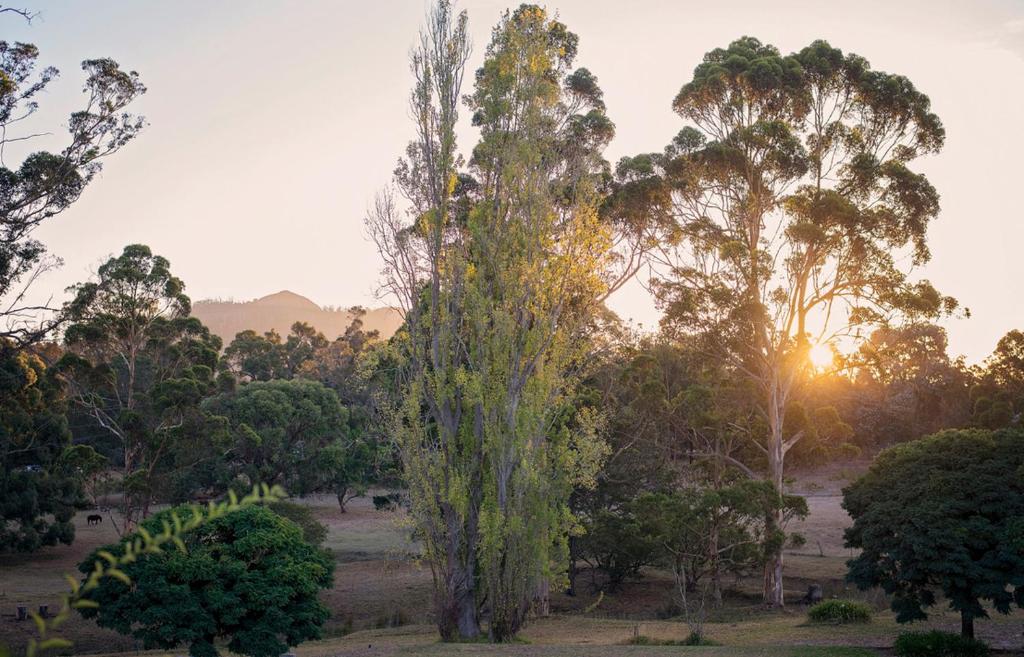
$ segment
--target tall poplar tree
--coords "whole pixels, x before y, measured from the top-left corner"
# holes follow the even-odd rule
[[[613,134],[594,76],[584,69],[572,70],[578,38],[536,5],[506,13],[496,28],[468,102],[481,137],[464,172],[454,143],[460,87],[468,52],[465,13],[455,16],[446,1],[435,8],[411,63],[416,82],[411,100],[419,134],[396,172],[396,184],[410,207],[411,224],[403,219],[394,196],[382,195],[367,224],[385,259],[385,288],[397,296],[406,314],[405,331],[397,337],[404,356],[403,404],[395,423],[416,520],[435,579],[439,631],[445,640],[480,634],[480,605],[487,604],[491,640],[512,639],[546,586],[565,571],[567,534],[573,521],[566,505],[572,486],[591,477],[602,449],[585,422],[570,432],[561,420],[586,349],[586,333],[596,309],[619,276],[610,253],[613,232],[598,214],[601,150]]]

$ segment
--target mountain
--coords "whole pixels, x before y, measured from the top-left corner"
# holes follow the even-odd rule
[[[239,332],[250,329],[262,334],[273,329],[283,337],[287,336],[293,323],[300,321],[310,324],[331,340],[342,334],[351,322],[353,315],[348,309],[322,308],[307,298],[289,291],[283,291],[246,302],[203,300],[192,303],[192,314],[223,340],[225,345],[229,344]],[[363,318],[365,331],[378,330],[383,338],[389,338],[403,322],[397,308],[386,308],[369,309]]]

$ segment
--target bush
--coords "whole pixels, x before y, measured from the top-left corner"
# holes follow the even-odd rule
[[[171,548],[160,554],[148,555],[123,567],[130,583],[107,577],[85,596],[99,607],[80,609],[83,616],[96,619],[98,625],[139,639],[145,649],[171,649],[185,644],[194,657],[218,657],[218,643],[234,653],[254,657],[277,657],[305,640],[319,638],[329,612],[318,599],[318,591],[331,587],[334,562],[328,553],[303,541],[301,528],[264,507],[251,506],[215,519],[184,536],[187,553]],[[164,523],[174,522],[170,510],[156,514],[141,524],[150,533],[160,532]],[[78,566],[83,573],[91,572],[105,550],[96,551]],[[104,548],[107,552],[124,554],[124,542]],[[188,510],[177,510],[179,517],[188,517]]]
[[[279,501],[269,505],[270,509],[278,515],[289,520],[299,526],[302,531],[304,540],[312,545],[321,546],[326,538],[327,528],[315,518],[310,507],[293,502],[285,501]]]
[[[635,635],[626,641],[626,645],[657,646],[718,646],[721,644],[696,634],[692,633],[682,640],[662,639],[657,639],[644,635]]]
[[[986,657],[989,653],[988,646],[982,641],[966,638],[961,635],[934,630],[927,632],[911,632],[900,635],[895,643],[895,654],[899,657]]]
[[[809,609],[808,616],[812,622],[839,624],[858,623],[865,623],[871,621],[872,609],[864,603],[847,600],[828,600],[817,604]]]

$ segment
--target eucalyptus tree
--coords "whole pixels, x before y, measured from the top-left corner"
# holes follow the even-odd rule
[[[113,437],[117,446],[124,526],[119,530],[130,531],[148,514],[162,469],[173,463],[185,466],[209,448],[207,418],[198,404],[216,390],[215,370],[221,342],[189,312],[191,306],[182,281],[171,273],[169,262],[143,245],[128,245],[120,256],[113,257],[99,267],[96,279],[70,288],[75,296],[64,307],[69,323],[63,335],[67,353],[56,366],[74,406],[98,429]]]
[[[1021,427],[1024,410],[1024,332],[1015,329],[1010,331],[999,340],[995,349],[977,373],[978,382],[972,389],[970,395],[973,403],[972,420],[976,425],[993,429],[1011,426]]]
[[[82,488],[77,473],[67,457],[71,449],[71,435],[65,415],[66,400],[60,385],[42,357],[31,349],[17,349],[7,340],[0,338],[0,552],[14,551],[31,552],[44,545],[70,544],[74,537],[73,518],[76,506],[82,499]]]
[[[688,123],[662,152],[623,159],[617,166],[617,199],[610,209],[625,215],[644,211],[663,232],[662,246],[655,252],[661,275],[652,284],[666,314],[664,325],[672,331],[702,337],[704,350],[723,358],[756,385],[759,410],[767,427],[756,443],[763,455],[769,479],[781,495],[786,454],[804,437],[802,430],[787,431],[786,412],[801,395],[811,369],[808,352],[816,344],[858,338],[862,326],[885,324],[903,314],[929,318],[956,308],[956,301],[939,294],[927,281],[912,281],[907,268],[927,262],[926,228],[939,211],[939,195],[927,179],[909,167],[918,156],[939,152],[945,133],[927,98],[905,77],[873,70],[865,59],[817,41],[790,56],[749,36],[707,53],[673,101],[673,109]],[[782,550],[775,554],[765,570],[765,601],[782,607]]]
[[[411,62],[415,83],[410,104],[418,133],[396,171],[396,182],[412,219],[406,222],[395,195],[382,194],[367,223],[385,261],[384,288],[398,297],[407,324],[394,341],[402,350],[404,376],[401,408],[395,423],[416,520],[434,576],[439,631],[444,640],[479,635],[481,603],[488,605],[491,640],[502,641],[515,636],[536,598],[563,571],[570,518],[566,503],[573,484],[590,478],[601,451],[587,421],[570,431],[560,421],[586,350],[585,333],[600,302],[623,273],[610,252],[615,238],[600,214],[601,150],[613,134],[594,76],[584,69],[572,70],[578,38],[539,7],[526,5],[504,15],[495,29],[468,103],[481,137],[466,168],[456,148],[455,131],[465,65],[470,52],[465,13],[455,15],[448,2],[440,2],[432,12]]]
[[[28,152],[16,166],[8,163],[45,133],[35,133],[23,126],[31,125],[29,118],[36,113],[49,85],[60,73],[53,67],[38,68],[39,49],[33,44],[0,41],[0,337],[18,343],[29,343],[44,337],[54,326],[54,320],[37,321],[40,313],[53,310],[48,303],[32,302],[28,296],[29,288],[42,272],[60,263],[58,259],[47,256],[45,246],[32,236],[39,225],[71,206],[101,169],[103,160],[133,139],[143,127],[143,120],[125,111],[146,89],[135,72],[124,71],[111,58],[83,60],[85,102],[82,108],[72,113],[66,125],[69,134],[65,145],[57,152],[40,151]],[[31,18],[27,13],[7,8],[4,13]]]

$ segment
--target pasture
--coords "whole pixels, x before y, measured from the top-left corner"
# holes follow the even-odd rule
[[[802,548],[787,550],[786,598],[792,601],[785,611],[765,611],[760,601],[758,579],[731,581],[722,609],[711,611],[706,633],[718,646],[627,645],[638,634],[651,644],[684,639],[688,629],[682,619],[670,617],[671,574],[652,570],[599,600],[591,582],[600,582],[588,569],[581,570],[577,596],[553,595],[551,617],[534,619],[524,630],[519,643],[507,645],[469,644],[439,644],[431,618],[431,577],[427,565],[419,562],[406,515],[401,511],[375,511],[369,498],[354,499],[342,515],[332,497],[302,499],[329,530],[325,544],[337,561],[334,587],[321,596],[332,612],[323,640],[304,644],[295,650],[298,657],[365,657],[378,656],[505,655],[512,657],[655,655],[794,657],[856,657],[887,653],[898,633],[908,628],[897,625],[881,592],[861,593],[843,581],[849,550],[842,547],[842,531],[848,521],[837,493],[844,477],[833,472],[808,485],[810,516],[796,528],[808,539]],[[110,522],[88,526],[85,511],[76,515],[76,540],[72,546],[47,547],[31,555],[7,555],[0,567],[0,641],[14,647],[16,655],[34,629],[32,623],[13,620],[16,604],[56,606],[65,585],[62,573],[76,573],[76,563],[92,550],[117,538]],[[808,623],[805,608],[796,602],[812,582],[822,585],[825,596],[866,600],[877,610],[869,624],[839,626]],[[139,652],[134,641],[75,616],[65,627],[64,634],[75,642],[75,654],[119,654]],[[996,614],[977,625],[978,636],[1005,654],[1024,654],[1024,611],[1005,616]],[[957,630],[960,617],[938,605],[927,622],[909,626]]]

